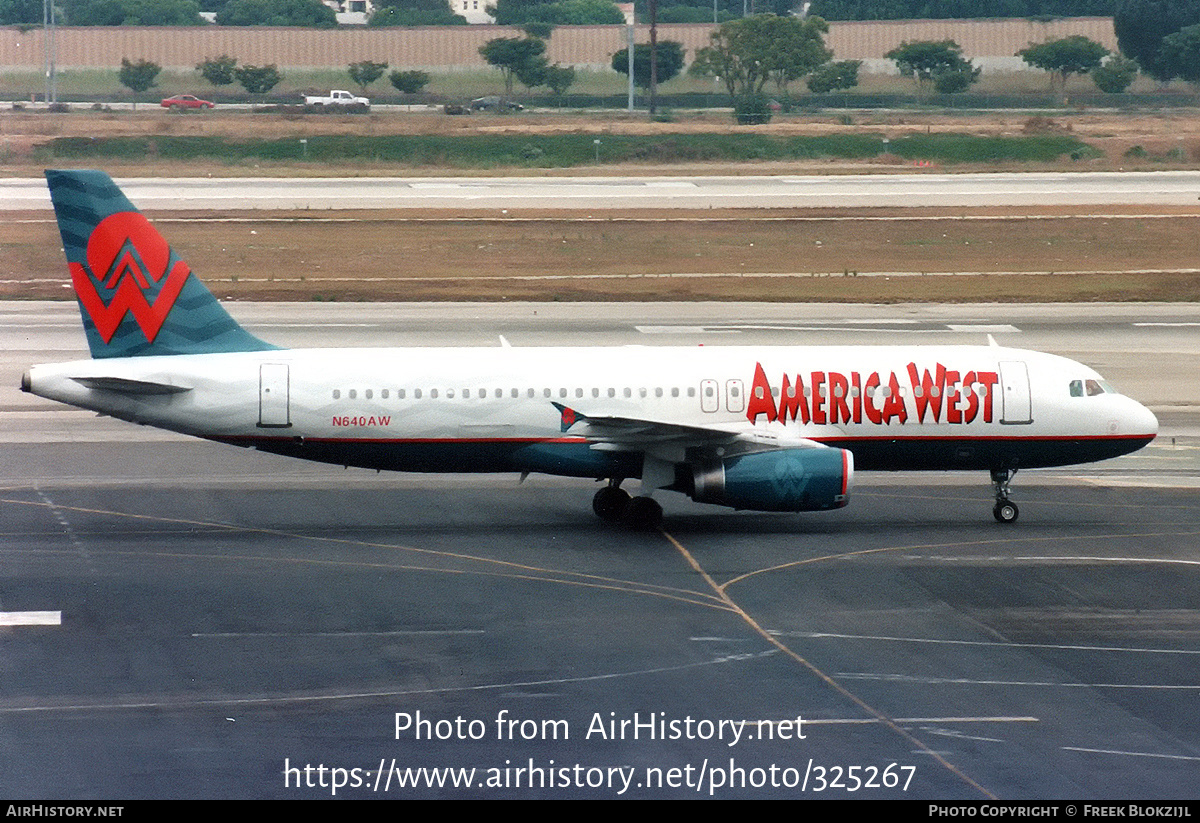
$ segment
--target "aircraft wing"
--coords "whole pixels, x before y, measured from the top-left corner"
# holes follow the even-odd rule
[[[605,450],[639,450],[662,445],[715,445],[736,441],[741,433],[740,428],[703,427],[643,419],[609,415],[597,416],[587,415],[564,405],[551,401],[561,415],[561,428],[564,433],[570,431],[586,438],[597,448]]]
[[[696,426],[663,421],[608,415],[587,415],[565,405],[551,401],[561,415],[561,430],[565,433],[570,431],[587,439],[594,449],[609,451],[628,451],[661,452],[665,449],[740,444],[743,448],[751,444],[754,449],[783,447],[794,448],[828,448],[824,444],[808,439],[789,440],[783,443],[775,435],[765,432],[749,432],[744,424],[731,424],[708,426]]]

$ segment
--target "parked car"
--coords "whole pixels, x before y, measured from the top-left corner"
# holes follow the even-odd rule
[[[444,113],[448,115],[470,115],[473,111],[466,105],[455,103],[446,103],[443,107]]]
[[[472,101],[470,105],[471,109],[477,111],[489,110],[506,111],[519,111],[524,109],[524,105],[511,101],[504,101],[498,96],[485,96]]]
[[[193,95],[183,94],[166,98],[162,100],[160,105],[171,110],[196,109],[212,109],[216,105],[212,102],[198,98]]]

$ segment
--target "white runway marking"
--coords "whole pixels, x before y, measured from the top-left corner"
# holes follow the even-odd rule
[[[1061,750],[1086,753],[1109,754],[1133,757],[1159,758],[1163,759],[1187,761],[1200,761],[1200,757],[1183,755],[1172,755],[1159,753],[1096,749],[1079,747],[1064,746]]]
[[[28,625],[45,625],[56,626],[61,625],[61,611],[24,611],[22,612],[0,612],[0,627],[6,627]]]

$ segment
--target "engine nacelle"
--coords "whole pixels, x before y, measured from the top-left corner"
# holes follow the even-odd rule
[[[853,455],[845,449],[819,447],[780,449],[734,456],[715,460],[696,466],[693,471],[691,498],[697,501],[757,511],[815,511],[840,508],[846,505],[853,476]]]

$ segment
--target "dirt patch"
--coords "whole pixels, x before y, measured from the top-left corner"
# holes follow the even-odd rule
[[[854,213],[744,212],[588,216],[514,212],[505,218],[406,212],[355,212],[314,217],[258,213],[159,218],[156,222],[175,248],[221,298],[264,300],[612,300],[944,301],[1200,300],[1200,210],[1087,217],[1054,212],[1014,215],[993,209],[971,214],[874,210]],[[0,226],[0,297],[54,299],[70,296],[55,223],[43,215],[27,215]]]

